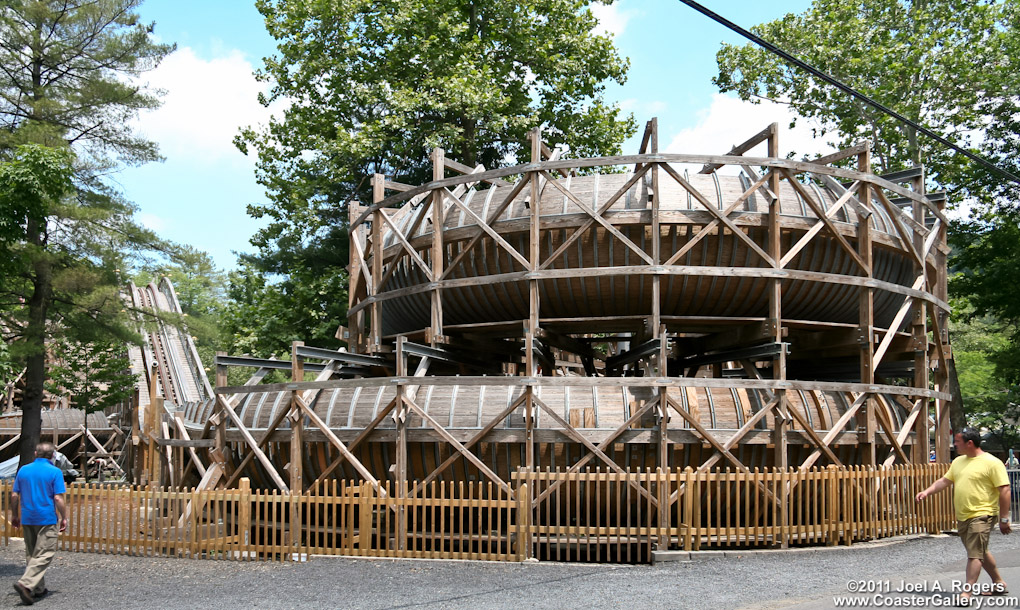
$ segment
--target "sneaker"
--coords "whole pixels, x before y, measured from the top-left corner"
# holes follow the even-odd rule
[[[31,605],[34,603],[34,599],[29,589],[23,585],[19,582],[15,582],[13,586],[18,593],[24,605]]]

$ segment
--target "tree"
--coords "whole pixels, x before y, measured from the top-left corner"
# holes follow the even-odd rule
[[[229,304],[223,313],[222,321],[225,345],[231,353],[242,353],[262,357],[276,356],[286,359],[290,359],[289,348],[293,340],[302,340],[322,346],[334,347],[339,345],[335,335],[339,319],[345,315],[347,299],[346,274],[329,274],[320,269],[293,265],[289,267],[289,274],[279,281],[271,282],[250,263],[243,263],[239,269],[230,273],[227,295]]]
[[[45,388],[54,394],[68,397],[69,401],[83,411],[86,437],[88,433],[88,414],[103,411],[131,399],[138,376],[130,372],[131,363],[123,343],[108,343],[100,340],[86,343],[55,341],[50,349],[53,362],[48,371],[49,380]],[[88,438],[83,438],[82,472],[88,482]]]
[[[1020,281],[1020,214],[1003,210],[998,213],[955,223],[950,242],[953,249],[953,272],[949,286],[956,299],[954,303],[954,354],[960,363],[961,381],[969,412],[976,423],[989,430],[1008,447],[1020,447],[1020,304],[1016,300],[1015,287]],[[961,340],[965,348],[961,354],[959,347]]]
[[[17,341],[12,345],[26,365],[21,451],[21,463],[29,462],[41,428],[40,412],[44,388],[47,336],[56,327],[71,340],[83,343],[100,338],[111,340],[138,340],[120,296],[121,275],[132,259],[164,243],[132,221],[134,207],[103,181],[103,175],[122,164],[137,164],[158,159],[156,144],[134,135],[130,120],[140,110],[157,107],[159,100],[136,80],[141,73],[155,66],[174,47],[153,42],[153,25],[140,24],[134,10],[141,0],[92,0],[83,4],[66,0],[10,0],[0,4],[0,160],[9,170],[32,155],[23,145],[33,144],[70,159],[70,178],[56,189],[41,189],[35,203],[7,204],[25,213],[3,231],[16,236],[6,242],[14,265],[0,287],[3,322]],[[49,184],[39,172],[39,184]]]
[[[280,50],[257,76],[273,88],[259,100],[266,105],[286,99],[288,106],[263,129],[247,128],[235,140],[241,151],[258,155],[257,178],[267,189],[269,204],[249,206],[249,214],[270,222],[251,239],[259,253],[248,258],[250,271],[266,274],[273,291],[293,297],[303,289],[311,300],[293,303],[298,311],[327,312],[333,328],[346,317],[346,303],[335,294],[314,295],[345,277],[347,254],[347,202],[355,196],[366,202],[370,174],[383,173],[398,181],[421,183],[431,179],[430,150],[440,146],[461,162],[496,167],[530,157],[527,131],[542,124],[546,141],[567,146],[575,156],[594,156],[619,152],[619,144],[634,131],[634,122],[602,99],[606,81],[624,82],[627,62],[619,57],[608,36],[594,34],[597,21],[588,9],[589,0],[394,0],[309,3],[303,0],[258,0],[256,4]],[[328,277],[311,291],[299,286],[275,286],[276,279],[290,275],[295,267],[314,277]],[[287,329],[287,337],[328,342],[333,335],[314,335],[308,325]]]
[[[1020,446],[1020,394],[1015,383],[1008,380],[1013,375],[1003,366],[1014,350],[1010,337],[1016,332],[1015,327],[990,314],[977,315],[975,308],[964,297],[953,298],[953,357],[957,364],[961,389],[966,402],[971,424],[988,431],[1000,450]]]
[[[987,127],[1014,112],[1012,99],[1017,89],[1015,62],[1016,33],[1012,25],[1020,3],[1014,0],[1004,2],[945,0],[816,0],[808,11],[750,28],[757,35],[903,115],[963,145],[976,147],[994,132]],[[755,45],[723,45],[717,55],[719,74],[713,81],[723,91],[734,91],[744,100],[766,99],[787,104],[801,116],[817,121],[816,134],[834,136],[833,144],[842,148],[865,138],[872,141],[878,172],[894,171],[926,162],[931,183],[951,191],[954,201],[963,196],[981,197],[988,203],[989,190],[973,180],[975,169],[965,158],[917,133],[915,129],[815,78]]]
[[[1020,59],[1020,33],[1015,26],[1020,15],[1020,0],[816,0],[808,11],[751,28],[756,34],[908,118],[1017,171],[1016,153],[1020,152],[1017,63]],[[724,91],[734,91],[744,100],[768,99],[787,104],[801,116],[817,121],[816,134],[833,136],[833,144],[843,147],[865,138],[872,142],[879,172],[894,171],[925,162],[929,189],[946,189],[952,202],[966,200],[978,210],[975,222],[950,226],[953,257],[949,266],[959,272],[950,283],[950,294],[971,313],[955,316],[953,336],[971,347],[960,352],[959,367],[976,367],[959,375],[966,407],[976,418],[987,422],[989,414],[1004,414],[1016,390],[1012,369],[1020,374],[1020,335],[1015,332],[1020,315],[1004,306],[1006,293],[1020,261],[1017,238],[1016,218],[1010,211],[1020,191],[1016,185],[921,135],[913,128],[784,63],[781,59],[749,44],[745,46],[724,45],[717,55],[719,74],[713,81]],[[1000,334],[995,340],[969,341],[973,327]]]

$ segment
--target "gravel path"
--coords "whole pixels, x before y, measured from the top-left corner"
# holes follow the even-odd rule
[[[848,580],[909,579],[918,582],[961,577],[963,550],[957,538],[946,536],[858,546],[843,549],[743,555],[645,566],[563,564],[559,563],[502,564],[478,562],[348,559],[313,557],[306,563],[278,564],[128,557],[60,552],[48,573],[49,596],[35,604],[39,608],[112,609],[149,607],[170,609],[231,608],[665,608],[832,608],[832,597],[845,591]],[[1007,578],[1020,591],[1020,536],[993,535],[992,545]],[[0,547],[0,579],[12,584],[23,570],[23,543],[17,538],[7,547]],[[15,607],[21,603],[10,584],[0,596],[0,606]]]

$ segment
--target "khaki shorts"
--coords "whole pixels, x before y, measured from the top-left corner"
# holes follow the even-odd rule
[[[989,515],[975,517],[965,521],[958,521],[958,533],[967,552],[968,558],[977,559],[983,559],[987,553],[991,529],[997,518],[995,515]]]

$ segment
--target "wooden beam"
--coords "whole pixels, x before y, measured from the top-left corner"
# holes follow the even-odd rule
[[[260,448],[257,443],[238,416],[233,410],[230,405],[226,403],[222,395],[216,397],[223,413],[229,418],[242,434],[244,441],[255,455],[256,458],[266,470],[274,484],[285,493],[289,493],[290,489],[279,474],[272,463]]]
[[[774,137],[778,131],[778,123],[772,123],[764,129],[751,137],[744,142],[731,148],[727,156],[739,156],[752,149],[759,144]],[[720,163],[708,163],[698,172],[701,174],[709,174],[724,166],[724,164]],[[770,151],[769,156],[775,156]]]

